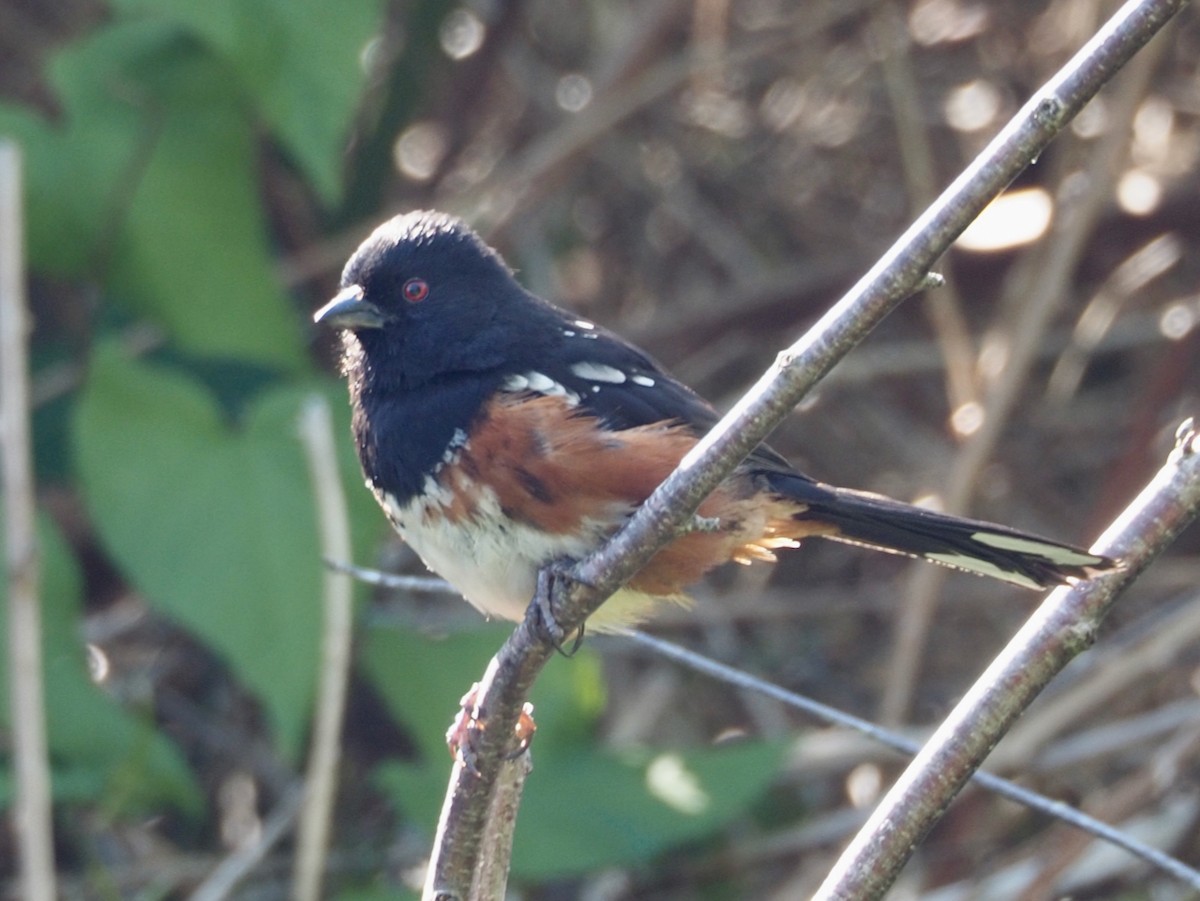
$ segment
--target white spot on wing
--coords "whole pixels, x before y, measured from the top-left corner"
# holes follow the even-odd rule
[[[525,377],[527,381],[529,390],[540,393],[558,393],[563,390],[562,386],[557,382],[544,374],[539,372],[529,372]]]
[[[631,376],[631,381],[638,385],[645,387],[653,387],[655,384],[655,380],[648,376],[639,374]]]
[[[579,396],[555,380],[541,372],[532,371],[525,374],[511,375],[505,379],[501,386],[502,390],[513,392],[527,391],[546,396],[562,397],[567,403],[573,406],[579,403]]]
[[[584,361],[572,364],[570,368],[575,375],[583,379],[614,384],[623,384],[627,378],[626,374],[617,368],[604,364]]]
[[[574,325],[581,329],[590,331],[595,329],[594,323],[582,319],[578,319],[573,322]]]

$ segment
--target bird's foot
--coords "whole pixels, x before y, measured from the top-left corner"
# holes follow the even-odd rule
[[[583,642],[585,627],[581,624],[578,628],[568,631],[561,626],[554,610],[556,600],[567,586],[579,581],[573,570],[573,562],[568,560],[556,560],[539,569],[536,589],[533,602],[537,616],[537,623],[541,635],[566,657],[574,656]],[[570,648],[565,647],[569,640]]]
[[[480,684],[476,682],[460,701],[460,708],[446,734],[447,745],[453,758],[460,763],[470,772],[479,775],[477,742],[487,728],[487,719],[484,711],[478,702]],[[528,750],[537,728],[533,715],[533,705],[525,701],[515,726],[513,746],[505,753],[504,760],[512,760]]]

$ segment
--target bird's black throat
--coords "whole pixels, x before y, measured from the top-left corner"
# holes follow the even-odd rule
[[[350,386],[353,411],[352,428],[361,464],[370,483],[376,488],[391,494],[401,505],[423,492],[426,478],[436,470],[451,443],[465,435],[481,413],[486,401],[497,389],[503,378],[497,373],[465,373],[443,376],[408,389],[382,383],[368,371],[351,374]]]

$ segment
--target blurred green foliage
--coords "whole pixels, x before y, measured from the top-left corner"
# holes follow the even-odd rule
[[[75,422],[80,483],[101,536],[125,574],[143,593],[225,656],[266,704],[287,757],[297,759],[314,690],[320,627],[321,561],[315,508],[296,425],[302,405],[314,388],[288,384],[263,393],[236,424],[223,421],[219,408],[203,386],[185,375],[130,360],[110,344],[97,348]],[[371,537],[378,519],[365,491],[351,493],[359,534]],[[348,485],[356,467],[348,441],[342,443]],[[342,436],[349,430],[345,403],[337,404]]]
[[[343,192],[343,148],[365,84],[361,58],[380,22],[382,0],[337,4],[272,0],[118,0],[106,25],[57,52],[46,75],[62,111],[53,119],[26,108],[0,105],[0,135],[15,137],[25,150],[28,245],[31,270],[39,277],[92,284],[98,297],[83,385],[61,412],[71,455],[51,468],[82,498],[102,547],[140,596],[212,649],[263,705],[280,759],[295,768],[302,759],[319,654],[321,568],[313,499],[295,424],[299,409],[313,393],[332,399],[341,436],[349,427],[343,387],[314,373],[306,343],[306,316],[282,285],[260,182],[264,142],[281,151],[319,206],[334,214]],[[648,751],[620,755],[599,750],[592,738],[605,697],[597,660],[587,653],[553,663],[534,696],[539,710],[538,761],[518,835],[516,871],[528,877],[559,875],[619,862],[643,862],[675,844],[701,839],[744,811],[770,780],[779,749],[752,744],[664,756]],[[72,551],[50,527],[43,530],[46,685],[56,796],[63,804],[99,804],[118,814],[169,806],[194,817],[205,815],[197,780],[177,747],[153,725],[152,712],[122,708],[89,679],[80,635],[82,583]],[[364,637],[360,666],[419,749],[418,760],[381,764],[375,782],[401,813],[432,829],[448,769],[443,733],[461,695],[502,640],[502,628],[435,642],[401,631],[374,629]],[[347,439],[342,460],[358,559],[370,561],[385,524],[364,490]],[[149,321],[161,331],[164,345],[151,356],[133,357],[116,337],[116,325]],[[436,23],[439,4],[428,4],[421,22]],[[0,802],[13,790],[0,767]]]
[[[569,875],[607,866],[645,864],[668,848],[703,838],[745,810],[769,786],[783,750],[781,745],[755,741],[673,753],[635,748],[617,752],[600,749],[593,737],[606,700],[598,656],[584,648],[572,658],[551,660],[531,695],[539,728],[535,740],[534,771],[525,787],[514,847],[513,872],[518,878],[539,879]],[[443,670],[448,660],[462,663],[465,672],[480,673],[509,630],[499,627],[435,642],[400,630],[372,630],[363,649],[363,665],[378,686],[388,686],[385,697],[393,713],[403,722],[418,724],[414,736],[422,753],[415,762],[392,762],[380,767],[376,779],[400,808],[432,830],[441,807],[446,767],[445,724],[427,718],[431,699],[441,711],[456,709],[462,680],[429,678]]]
[[[201,812],[200,794],[176,747],[155,730],[148,717],[123,709],[89,678],[85,648],[78,635],[82,606],[82,580],[72,553],[54,527],[45,519],[38,525],[43,578],[41,586],[44,685],[49,749],[54,763],[54,787],[57,800],[85,802],[99,799],[111,814],[142,813],[166,801],[192,814]],[[10,728],[8,666],[0,669],[0,730]],[[0,582],[0,638],[7,649],[7,579]],[[0,767],[0,806],[8,807],[12,797],[11,767]]]
[[[16,136],[25,147],[28,172],[28,241],[31,265],[42,274],[100,279],[108,302],[160,326],[185,350],[254,361],[291,371],[303,370],[305,357],[300,326],[275,275],[257,180],[256,116],[226,62],[208,52],[175,23],[149,20],[117,23],[64,50],[54,63],[52,78],[64,108],[64,121],[50,123],[25,110],[0,109],[0,132]]]

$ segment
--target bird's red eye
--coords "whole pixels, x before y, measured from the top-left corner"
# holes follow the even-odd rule
[[[402,288],[402,292],[405,300],[411,303],[417,303],[422,301],[429,295],[429,288],[428,284],[425,280],[418,278],[412,278],[405,282]]]

